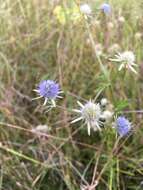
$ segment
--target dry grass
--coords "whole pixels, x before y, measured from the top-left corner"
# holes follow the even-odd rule
[[[0,7],[0,98],[0,161],[1,165],[0,174],[0,190],[7,190],[80,190],[80,184],[93,186],[97,180],[98,182],[97,190],[142,190],[141,186],[143,178],[143,143],[142,136],[143,130],[142,126],[143,112],[142,114],[143,100],[142,76],[143,70],[143,28],[142,24],[143,16],[142,10],[143,4],[141,0],[138,1],[132,0],[109,1],[112,6],[112,15],[105,17],[97,8],[103,2],[99,1],[88,1],[94,10],[95,14],[92,18],[87,21],[83,18],[76,22],[69,17],[64,25],[59,22],[54,12],[55,7],[60,4],[66,9],[69,9],[72,1],[40,0],[0,0]],[[97,102],[104,96],[113,104],[116,109],[116,114],[125,114],[134,125],[134,133],[126,138],[121,138],[117,139],[116,135],[110,124],[102,133],[98,132],[92,133],[89,138],[86,128],[80,122],[71,126],[70,121],[76,116],[72,113],[72,109],[77,107],[76,102],[78,100],[82,101],[94,98],[98,95]],[[42,106],[43,100],[31,101],[37,95],[32,91],[35,87],[42,79],[48,79],[57,80],[60,84],[64,92],[64,98],[58,101],[58,107],[46,113],[46,108]],[[116,52],[117,47],[119,51],[132,50],[136,56],[136,62],[139,66],[137,75],[127,72],[118,72],[116,63],[113,63],[108,59],[114,56]],[[50,130],[46,133],[36,132],[32,130],[41,124],[47,124]],[[103,49],[101,59],[98,59],[95,52],[100,43]],[[118,20],[122,17],[126,18],[123,23]],[[86,190],[93,190],[96,188],[88,189]],[[75,2],[79,4],[80,0]]]

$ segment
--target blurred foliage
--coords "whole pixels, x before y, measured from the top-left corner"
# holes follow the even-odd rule
[[[100,0],[87,1],[93,10],[93,15],[86,19],[80,12],[79,5],[86,2],[81,1],[47,0],[0,0],[0,110],[0,162],[1,166],[0,171],[0,189],[5,190],[50,190],[54,189],[63,190],[80,190],[80,185],[87,185],[86,182],[91,183],[93,178],[100,180],[96,190],[138,190],[142,189],[143,170],[143,141],[142,137],[143,129],[142,125],[143,117],[143,97],[142,99],[143,89],[142,85],[143,79],[143,27],[142,23],[143,17],[143,4],[142,0],[117,0],[108,1],[112,7],[112,14],[106,16],[100,11],[99,7],[103,2]],[[72,111],[73,108],[77,108],[76,100],[83,101],[96,98],[97,103],[103,97],[107,98],[111,107],[111,111],[115,106],[116,115],[125,114],[133,124],[133,133],[125,138],[117,139],[112,121],[102,132],[92,132],[91,136],[88,136],[86,127],[81,122],[71,125],[70,122],[75,116]],[[42,79],[49,79],[58,81],[61,87],[64,92],[63,99],[58,101],[58,107],[48,112],[46,108],[42,106],[43,100],[31,101],[37,95],[32,91]],[[121,52],[129,49],[135,53],[138,66],[138,75],[122,71],[118,73],[118,63],[113,63],[109,60],[118,52]],[[49,128],[49,132],[42,135],[32,132],[37,126],[45,123]],[[98,52],[100,56],[95,56]]]

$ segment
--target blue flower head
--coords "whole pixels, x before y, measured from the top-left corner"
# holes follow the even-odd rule
[[[116,123],[117,132],[118,132],[120,136],[124,136],[128,134],[130,132],[131,128],[131,123],[127,120],[129,119],[127,119],[123,116],[121,116],[117,118]]]
[[[111,12],[111,6],[107,3],[105,3],[101,5],[101,10],[106,14],[110,14]]]
[[[39,95],[41,97],[37,97],[39,98],[44,97],[45,99],[44,105],[46,105],[47,101],[51,100],[52,103],[55,107],[55,100],[56,98],[60,98],[62,97],[58,95],[61,93],[60,89],[59,84],[52,80],[44,80],[43,81],[42,80],[38,86],[39,87],[35,90]]]
[[[51,80],[45,80],[41,81],[38,87],[38,89],[40,96],[41,96],[45,98],[51,99],[55,99],[58,95],[60,90],[59,88],[59,84],[58,84],[55,82]]]

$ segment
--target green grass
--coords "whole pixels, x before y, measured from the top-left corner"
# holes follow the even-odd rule
[[[77,20],[73,18],[72,11],[72,7],[81,3],[77,0],[74,5],[71,0],[67,1],[37,0],[0,0],[0,116],[0,190],[80,190],[80,184],[93,183],[98,180],[97,190],[141,190],[143,178],[143,141],[142,137],[143,131],[143,112],[139,113],[135,110],[143,110],[143,89],[142,84],[143,80],[142,76],[143,72],[143,29],[142,25],[143,15],[143,4],[142,0],[118,0],[120,1],[113,0],[109,1],[112,7],[112,15],[106,17],[97,10],[103,1],[99,0],[88,1],[95,13],[93,17],[87,20],[83,18]],[[124,114],[133,124],[133,134],[123,138],[118,138],[112,126],[112,122],[101,132],[91,132],[91,136],[88,136],[86,127],[80,122],[71,125],[70,122],[75,116],[72,111],[73,108],[77,108],[76,100],[83,101],[96,98],[98,103],[102,97],[106,97],[114,107],[115,115]],[[50,111],[45,113],[46,108],[42,106],[43,100],[31,101],[37,95],[32,91],[42,79],[49,79],[58,81],[64,93],[64,98],[57,102],[58,106]],[[115,43],[120,52],[130,50],[134,52],[136,56],[136,62],[139,66],[137,75],[128,71],[118,71],[118,64],[110,61],[116,53]],[[60,4],[65,12],[65,24],[61,24],[54,13],[54,8]],[[50,129],[48,133],[38,135],[30,130],[41,124],[47,124]],[[103,51],[100,57],[95,54],[96,44],[101,44]],[[124,24],[118,21],[122,15],[125,19]],[[66,10],[71,10],[70,14],[67,14]],[[138,34],[142,34],[141,38]]]

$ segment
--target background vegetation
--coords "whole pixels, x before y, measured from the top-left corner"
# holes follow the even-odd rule
[[[87,183],[92,184],[93,180],[98,180],[97,190],[141,190],[143,182],[143,126],[143,52],[143,4],[142,0],[111,0],[109,2],[112,7],[112,11],[111,15],[104,15],[99,9],[100,5],[105,2],[98,0],[87,1],[93,10],[94,14],[92,18],[76,17],[74,13],[79,5],[86,1],[58,0],[0,0],[0,116],[0,190],[80,190],[80,186]],[[103,132],[93,132],[88,137],[86,127],[81,129],[83,123],[70,124],[70,122],[75,116],[72,112],[72,108],[77,108],[76,100],[84,101],[94,98],[98,95],[97,102],[104,96],[108,99],[115,108],[116,114],[124,114],[133,124],[134,131],[132,135],[121,139],[118,143],[116,140],[116,135],[110,124]],[[49,79],[58,81],[64,93],[63,99],[58,101],[58,107],[46,113],[46,108],[42,106],[43,100],[31,101],[37,95],[32,91],[42,79]],[[128,71],[118,72],[118,64],[109,61],[118,51],[120,52],[130,50],[134,52],[136,56],[136,62],[139,66],[137,75]],[[43,134],[38,133],[34,131],[39,125],[48,125],[48,131]],[[101,53],[100,60],[96,58],[96,53]],[[59,5],[63,8],[60,11],[55,8]]]

